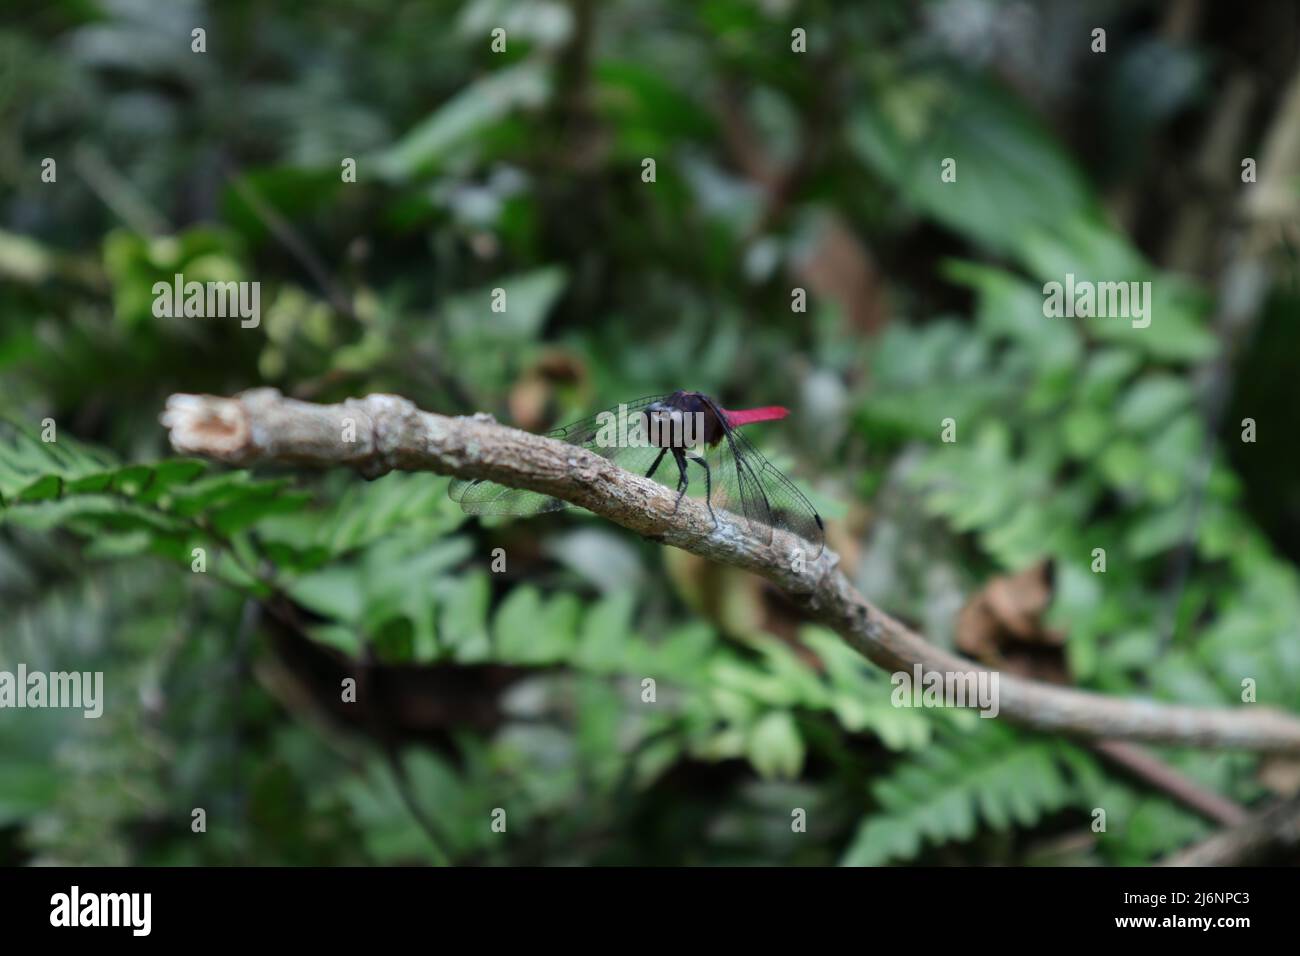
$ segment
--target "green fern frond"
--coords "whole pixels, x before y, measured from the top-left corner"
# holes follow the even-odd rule
[[[881,809],[864,819],[842,861],[843,865],[868,866],[917,857],[924,845],[972,839],[980,822],[996,830],[1032,826],[1043,816],[1075,802],[1061,743],[1024,735],[1007,726],[982,723],[976,731],[962,735],[948,735],[936,745],[907,760],[872,788]]]

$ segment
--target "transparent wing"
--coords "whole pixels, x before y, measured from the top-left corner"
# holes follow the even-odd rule
[[[466,513],[475,515],[492,514],[520,515],[525,516],[560,510],[569,507],[569,502],[535,492],[500,485],[481,479],[469,480],[455,479],[449,488],[449,497],[458,503]]]
[[[547,495],[501,485],[482,479],[454,479],[447,494],[468,514],[483,515],[496,514],[526,516],[562,510],[570,506],[569,502]],[[611,460],[628,470],[644,474],[653,464],[659,449],[643,447],[601,447],[597,439],[608,415],[618,415],[619,407],[615,407],[545,433],[549,437],[580,446]],[[632,415],[665,396],[655,394],[626,404],[627,414]],[[674,485],[677,473],[670,454],[667,459]]]
[[[824,524],[816,509],[788,478],[765,458],[740,430],[728,427],[711,463],[714,489],[713,503],[744,516],[752,534],[765,543],[772,543],[772,529],[780,529],[804,539],[812,546],[811,559],[819,556],[824,548]]]
[[[616,406],[546,433],[547,437],[555,438],[572,444],[581,445],[605,457],[611,457],[610,453],[622,450],[616,447],[608,449],[595,447],[600,431],[608,416],[618,414],[620,406]],[[641,398],[624,405],[629,417],[654,403],[665,399],[666,395],[655,395]]]

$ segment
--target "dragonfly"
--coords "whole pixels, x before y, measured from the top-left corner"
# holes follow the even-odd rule
[[[680,390],[623,404],[546,433],[550,437],[587,449],[632,472],[667,482],[675,465],[677,499],[674,512],[690,487],[690,466],[697,466],[704,480],[704,500],[716,527],[715,505],[742,517],[748,532],[767,545],[772,542],[774,528],[793,534],[810,543],[812,559],[820,555],[824,547],[824,520],[791,480],[770,463],[740,430],[743,426],[785,418],[789,410],[778,405],[740,410],[725,409],[705,393]],[[459,479],[452,481],[448,494],[468,514],[530,516],[569,508],[567,501],[537,492],[503,486],[484,479]]]

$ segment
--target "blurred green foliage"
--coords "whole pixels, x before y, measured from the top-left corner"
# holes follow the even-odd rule
[[[1146,863],[1209,832],[1210,824],[1086,748],[959,712],[894,708],[889,678],[750,580],[572,515],[518,523],[467,521],[435,475],[249,473],[171,457],[156,418],[171,392],[229,393],[264,383],[318,402],[388,390],[448,414],[482,410],[536,429],[658,390],[700,388],[733,405],[784,403],[796,414],[754,436],[832,519],[831,542],[864,592],[952,646],[958,610],[991,576],[1052,562],[1054,593],[1047,624],[1066,634],[1060,667],[1075,684],[1119,695],[1231,706],[1251,677],[1264,704],[1300,711],[1300,501],[1289,378],[1225,371],[1214,239],[1174,214],[1188,208],[1229,229],[1239,169],[1202,196],[1188,176],[1224,75],[1254,77],[1262,94],[1232,149],[1255,155],[1276,116],[1285,69],[1286,6],[1262,4],[1229,25],[1215,12],[1191,39],[1172,34],[1157,2],[1098,7],[960,0],[922,4],[703,0],[256,3],[252,0],[60,0],[0,21],[0,668],[105,670],[105,716],[0,712],[0,861],[92,863]],[[1154,323],[1044,318],[1042,284],[1064,277],[1152,282]],[[261,281],[262,322],[154,317],[152,285],[180,271],[189,279]],[[1246,804],[1273,787],[1254,755],[1166,750],[1162,756],[1200,785]],[[1257,312],[1292,317],[1300,300],[1294,262],[1270,247],[1259,255],[1274,277]],[[1253,369],[1297,348],[1294,324],[1269,323],[1239,363]],[[337,710],[339,673],[360,675],[358,717]],[[1107,61],[1087,52],[1094,18],[1109,28]],[[1241,416],[1258,420],[1260,441],[1237,452]],[[792,29],[807,29],[807,54],[791,53]],[[190,832],[193,807],[207,810],[207,833]],[[791,311],[793,288],[808,290],[808,312]],[[43,158],[57,159],[57,183],[41,182]],[[193,28],[206,28],[207,53],[191,52]]]

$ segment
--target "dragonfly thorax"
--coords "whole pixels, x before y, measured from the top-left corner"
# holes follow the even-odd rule
[[[645,430],[649,443],[657,447],[672,449],[692,449],[716,445],[723,437],[724,429],[710,403],[703,401],[693,393],[678,392],[650,405],[643,411]]]

